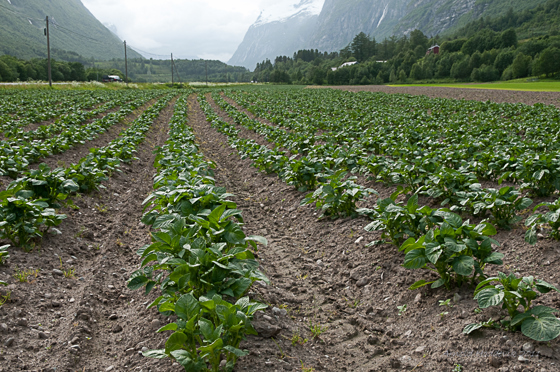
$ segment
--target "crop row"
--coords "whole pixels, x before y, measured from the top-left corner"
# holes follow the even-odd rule
[[[110,94],[98,94],[86,97],[77,102],[71,102],[65,106],[50,110],[51,118],[58,117],[52,124],[44,124],[40,126],[35,130],[30,131],[25,128],[34,121],[30,119],[8,120],[0,125],[0,129],[6,138],[13,140],[18,139],[29,140],[46,138],[51,135],[56,133],[66,126],[72,124],[77,124],[131,100],[138,98],[138,93],[129,91],[123,91]],[[94,105],[99,105],[99,107],[91,109]],[[60,127],[61,123],[64,126]]]
[[[90,149],[90,153],[78,162],[65,169],[61,168],[51,170],[45,164],[41,164],[37,170],[27,171],[9,185],[7,190],[0,193],[0,239],[9,239],[14,246],[20,246],[27,250],[31,250],[43,235],[46,228],[57,226],[67,217],[56,212],[63,205],[74,206],[70,199],[72,195],[78,192],[90,192],[98,189],[106,178],[117,171],[121,162],[129,162],[133,160],[136,147],[144,140],[145,134],[150,128],[153,121],[158,117],[159,113],[168,103],[172,96],[168,95],[160,99],[153,105],[146,110],[125,130],[115,139],[105,147]]]
[[[74,117],[70,116],[63,120],[57,125],[56,129],[63,129],[60,133],[44,140],[27,140],[21,139],[0,142],[0,175],[9,176],[15,179],[22,172],[27,170],[29,164],[37,162],[40,159],[55,154],[61,153],[69,149],[78,144],[82,144],[86,141],[91,141],[101,134],[105,132],[112,126],[123,121],[133,110],[139,107],[154,97],[153,93],[142,95],[136,99],[121,106],[119,110],[109,114],[86,125],[75,124]]]
[[[557,310],[546,307],[531,307],[530,302],[538,296],[536,291],[543,293],[557,289],[549,284],[531,277],[520,278],[500,276],[487,279],[484,273],[485,267],[490,264],[501,265],[503,256],[492,248],[499,243],[489,237],[496,234],[496,229],[485,220],[477,225],[470,224],[449,208],[434,209],[418,205],[418,194],[427,188],[399,187],[398,191],[389,198],[377,201],[375,209],[356,209],[356,203],[375,191],[356,185],[352,178],[345,180],[346,170],[357,170],[363,158],[354,158],[336,151],[341,149],[331,144],[332,153],[342,158],[328,157],[329,144],[306,147],[302,143],[296,144],[288,142],[294,135],[250,119],[216,95],[214,100],[238,124],[265,135],[269,141],[274,137],[276,147],[288,147],[293,152],[299,145],[303,153],[289,158],[282,152],[238,137],[239,132],[236,127],[220,119],[203,97],[198,98],[207,118],[217,130],[227,135],[230,145],[238,150],[242,157],[250,157],[256,166],[263,170],[276,173],[287,182],[300,188],[314,190],[303,200],[302,204],[315,203],[327,216],[333,216],[363,214],[374,221],[365,228],[369,231],[379,230],[405,253],[404,267],[411,269],[425,269],[438,273],[439,279],[435,281],[418,280],[410,289],[415,289],[427,285],[437,288],[443,286],[449,289],[467,282],[476,285],[480,282],[475,294],[481,308],[504,304],[504,308],[516,309],[522,304],[525,311],[510,311],[511,318],[519,316],[521,320],[502,324],[509,329],[521,329],[524,334],[538,340],[549,340],[560,335],[560,321],[553,314]],[[456,194],[463,198],[462,209],[478,215],[491,214],[495,222],[506,228],[521,219],[515,214],[533,204],[530,199],[522,197],[519,191],[511,187],[504,187],[499,190],[481,188],[480,184],[472,182],[469,191],[460,191]],[[537,219],[542,221],[551,216],[558,220],[557,202],[546,204],[552,212],[527,219],[534,234]],[[398,195],[413,191],[406,203],[396,202]],[[483,326],[493,327],[498,325],[491,322],[469,327],[467,333]],[[523,295],[510,297],[506,296],[512,290],[519,290]],[[496,295],[492,300],[484,300],[479,293]],[[432,182],[438,180],[431,173],[425,172]],[[492,285],[495,280],[502,284]]]
[[[147,211],[141,220],[155,230],[150,234],[152,243],[141,248],[138,253],[142,259],[141,268],[132,275],[128,283],[130,289],[144,288],[147,294],[157,287],[162,293],[148,308],[156,306],[163,315],[176,315],[177,320],[161,328],[157,332],[172,331],[165,344],[165,349],[143,352],[145,356],[159,359],[169,357],[174,359],[188,371],[218,371],[225,362],[225,370],[232,370],[237,359],[248,353],[238,347],[247,334],[257,334],[250,323],[255,312],[268,306],[250,300],[244,296],[255,280],[269,281],[258,269],[258,264],[250,248],[257,250],[257,242],[266,244],[266,240],[261,237],[244,235],[242,215],[224,188],[216,186],[213,176],[214,164],[204,159],[195,142],[195,137],[187,122],[186,94],[177,101],[174,114],[170,122],[169,140],[156,152],[155,168],[159,171],[154,178],[154,191],[144,202]]]
[[[106,92],[49,91],[25,91],[10,95],[4,94],[0,95],[0,127],[3,131],[14,126],[21,127],[33,123],[48,120],[68,112],[76,108],[83,109],[89,108],[99,103],[109,100],[113,94]]]

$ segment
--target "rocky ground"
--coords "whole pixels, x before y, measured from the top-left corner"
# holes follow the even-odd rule
[[[216,132],[205,119],[195,97],[189,98],[189,123],[193,126],[203,153],[217,164],[216,175],[217,184],[226,187],[243,212],[247,233],[265,236],[270,244],[258,251],[261,268],[271,280],[271,285],[256,284],[251,291],[252,297],[268,304],[269,308],[253,321],[260,336],[250,336],[241,346],[251,352],[237,363],[235,371],[377,371],[398,370],[433,371],[556,371],[560,369],[560,344],[558,340],[547,343],[533,342],[522,335],[493,330],[484,330],[473,337],[461,334],[464,325],[500,315],[495,312],[474,313],[476,302],[472,300],[472,288],[467,287],[451,292],[442,289],[410,291],[406,288],[424,275],[401,268],[404,256],[392,245],[366,247],[379,234],[365,232],[366,219],[319,220],[312,206],[298,207],[303,195],[274,176],[260,173],[228,146],[226,137]],[[10,298],[0,308],[0,371],[181,371],[168,360],[153,360],[142,357],[140,351],[162,347],[167,335],[153,332],[169,321],[154,309],[144,310],[157,294],[148,296],[127,290],[125,281],[140,263],[134,251],[149,241],[149,231],[139,222],[142,214],[141,202],[152,189],[154,148],[165,141],[168,121],[172,114],[174,100],[161,114],[137,154],[138,158],[109,180],[101,192],[82,196],[75,200],[80,210],[65,209],[69,217],[59,226],[60,234],[48,235],[37,249],[30,253],[10,247],[10,257],[0,269],[0,278],[10,284],[1,291]],[[519,227],[510,231],[503,231],[496,237],[506,258],[502,271],[515,270],[524,275],[534,275],[560,287],[560,275],[556,269],[560,256],[559,244],[546,239],[531,247],[523,241],[523,230]],[[542,296],[542,303],[560,309],[560,293]],[[394,190],[379,184],[368,183],[386,198]],[[78,153],[70,153],[50,162],[73,162]],[[458,99],[472,91],[455,90]],[[214,109],[226,120],[231,120],[213,104]],[[520,96],[530,100],[531,93],[523,92]],[[364,205],[374,206],[375,200],[370,199]],[[27,282],[18,281],[24,271]],[[439,304],[447,299],[452,300],[445,307]],[[436,94],[426,88],[425,94]]]

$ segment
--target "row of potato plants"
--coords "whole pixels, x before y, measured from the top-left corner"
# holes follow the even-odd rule
[[[234,195],[227,193],[225,188],[216,186],[213,174],[214,164],[203,157],[197,145],[194,133],[188,124],[187,95],[183,95],[176,103],[174,114],[170,122],[169,138],[164,145],[156,150],[154,185],[154,192],[144,201],[145,211],[142,222],[151,227],[151,243],[139,249],[137,253],[142,259],[141,268],[132,274],[128,282],[128,287],[133,290],[144,288],[147,295],[156,287],[162,294],[147,307],[157,307],[158,311],[166,316],[175,315],[175,320],[161,328],[157,332],[172,331],[163,349],[144,352],[144,356],[159,359],[170,357],[190,372],[232,370],[238,358],[248,354],[240,348],[240,342],[249,334],[257,334],[251,324],[254,313],[268,306],[250,300],[246,295],[254,281],[269,281],[258,269],[258,264],[253,252],[257,250],[257,242],[266,245],[266,240],[259,236],[246,236],[243,230],[243,220],[241,212],[229,198]]]
[[[67,216],[57,212],[63,206],[75,207],[71,200],[72,195],[81,192],[89,192],[97,190],[102,187],[101,183],[119,169],[120,162],[132,162],[137,147],[144,139],[153,122],[173,96],[167,95],[160,99],[145,111],[112,141],[103,148],[91,148],[90,153],[77,163],[65,168],[57,168],[52,170],[45,164],[39,165],[38,169],[24,172],[17,179],[10,183],[7,189],[0,193],[0,239],[9,239],[14,246],[19,246],[28,251],[34,248],[48,228],[58,226]]]
[[[112,126],[122,122],[126,117],[136,109],[155,97],[156,93],[150,92],[141,94],[131,102],[125,103],[115,112],[110,113],[103,117],[85,125],[74,124],[72,116],[68,119],[70,124],[66,128],[64,124],[60,126],[61,132],[43,140],[26,140],[22,139],[10,140],[0,142],[0,175],[15,178],[28,169],[29,164],[34,163],[45,157],[55,154],[60,154],[75,146],[92,140],[108,130]]]
[[[558,149],[557,138],[560,126],[558,109],[552,107],[497,104],[400,96],[394,97],[382,94],[351,95],[333,92],[325,93],[295,93],[297,100],[284,91],[281,95],[267,94],[256,100],[259,94],[227,92],[254,113],[287,128],[293,128],[305,138],[313,135],[313,130],[305,130],[297,123],[306,122],[308,127],[328,131],[318,138],[326,144],[313,146],[308,153],[312,155],[321,154],[317,162],[324,165],[334,161],[345,166],[347,170],[372,175],[379,181],[391,184],[404,184],[422,195],[433,197],[457,212],[463,212],[482,217],[489,213],[500,227],[509,228],[520,220],[516,213],[523,211],[533,203],[530,198],[519,197],[522,190],[529,189],[537,196],[548,195],[559,188],[560,158],[558,151],[529,153],[521,166],[517,161],[516,177],[523,182],[520,189],[508,186],[497,189],[482,189],[478,177],[500,182],[513,176],[511,171],[504,171],[498,180],[473,169],[480,165],[480,149],[488,147],[490,141],[501,143],[505,149],[514,140],[519,142],[518,133],[533,141],[528,147],[551,150]],[[435,141],[430,139],[431,134],[414,127],[413,137],[427,137],[420,140],[416,138],[416,148],[407,147],[410,141],[405,133],[399,133],[403,123],[413,126],[418,124],[415,111],[430,108],[432,115],[421,120],[434,120],[431,116],[449,120],[449,115],[468,110],[482,110],[475,115],[485,115],[470,132],[461,131],[464,143],[471,155],[470,162],[453,160],[453,155],[439,157],[417,151],[418,147]],[[391,136],[401,138],[402,143],[391,142],[392,150],[385,147],[381,152],[386,155],[369,154],[370,148],[360,145]],[[535,209],[541,206],[549,207],[550,211],[544,219],[552,229],[550,237],[558,238],[558,214],[554,213],[557,202],[540,204]],[[457,146],[455,134],[443,129],[438,135],[440,145],[452,148]],[[392,135],[388,133],[386,123],[380,128],[379,118],[369,122],[372,118],[364,113],[366,104],[373,105],[375,115],[391,124],[400,123],[391,127]],[[525,221],[529,227],[525,240],[533,244],[537,241],[535,215]],[[412,114],[406,110],[396,119],[390,119],[389,113],[383,110],[389,108],[394,111],[394,104],[411,107]],[[324,172],[321,166],[306,167],[306,171]],[[495,163],[489,167],[495,169],[504,168],[504,163]],[[338,111],[332,107],[351,107],[350,111]],[[288,115],[281,116],[288,104],[291,111]],[[298,103],[307,108],[298,115]],[[343,148],[350,141],[354,141],[354,145],[347,149]],[[543,138],[548,138],[545,145],[538,145]],[[307,145],[306,140],[301,140],[299,147]],[[451,159],[449,164],[445,164],[442,158]],[[502,115],[498,123],[493,116]],[[440,126],[450,126],[441,121]],[[490,145],[487,154],[493,151]],[[364,121],[371,128],[364,127]],[[273,99],[272,104],[265,104]]]
[[[35,121],[31,119],[23,119],[8,121],[0,128],[6,138],[10,140],[23,140],[27,141],[39,139],[44,139],[56,134],[72,125],[77,125],[102,113],[137,98],[138,94],[133,91],[119,91],[110,93],[106,92],[95,94],[85,97],[81,100],[76,102],[72,102],[51,112],[52,118],[56,118],[53,123],[48,123],[41,125],[36,130],[27,130],[27,126]]]
[[[22,121],[28,123],[38,122],[48,120],[68,111],[76,104],[85,107],[84,104],[93,104],[104,101],[102,96],[107,96],[109,92],[58,90],[60,91],[48,90],[38,90],[23,90],[17,91],[3,90],[0,94],[0,127],[4,128],[4,124],[10,122],[13,124]]]
[[[420,207],[418,203],[418,193],[413,194],[405,205],[396,202],[398,195],[410,189],[401,188],[389,198],[378,201],[375,209],[362,208],[355,211],[355,203],[345,205],[348,209],[369,217],[375,221],[365,227],[367,231],[379,230],[405,253],[404,267],[411,269],[427,269],[437,273],[440,279],[430,282],[421,280],[413,284],[411,290],[430,284],[434,289],[443,286],[449,289],[467,282],[474,286],[482,280],[475,294],[481,308],[500,304],[505,309],[513,309],[513,304],[507,302],[505,294],[522,287],[526,290],[517,300],[519,304],[526,306],[522,312],[510,311],[510,315],[519,316],[515,322],[504,321],[502,325],[511,330],[520,329],[527,336],[540,341],[553,339],[560,334],[560,322],[554,315],[555,309],[539,306],[531,308],[530,303],[537,295],[536,290],[542,293],[558,289],[543,281],[528,277],[514,281],[516,288],[503,286],[505,276],[500,275],[489,280],[484,274],[485,267],[490,264],[502,265],[503,254],[493,250],[493,246],[499,243],[489,237],[496,234],[496,229],[484,219],[478,226],[462,220],[459,215],[446,208],[434,210],[426,206]],[[470,206],[475,214],[489,210],[500,227],[507,227],[518,220],[515,212],[533,204],[530,199],[521,197],[518,191],[510,187],[483,190],[477,183],[464,198],[472,201],[461,204]],[[308,195],[301,204],[316,202],[318,206],[332,216],[338,216],[335,206],[341,202],[341,196],[351,196],[359,190],[357,201],[366,193],[354,187],[346,187],[344,191],[336,193],[345,172],[339,170],[329,177],[327,183],[319,182],[320,186],[316,191]],[[234,127],[220,120],[212,111],[210,106],[203,101],[202,107],[213,124],[230,137],[230,144],[242,153],[252,148],[260,147],[261,152],[253,151],[258,156],[264,152],[274,151],[264,147],[238,139]],[[232,109],[218,99],[218,104],[240,124],[239,114],[231,115]],[[496,326],[491,322],[468,326],[465,331],[469,333],[483,326]],[[495,293],[497,297],[492,300],[486,300],[484,294]],[[495,287],[491,283],[499,280],[503,283]],[[320,179],[325,174],[317,173]]]

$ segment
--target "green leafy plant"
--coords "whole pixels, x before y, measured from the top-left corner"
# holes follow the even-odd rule
[[[388,239],[395,245],[400,245],[408,238],[418,238],[434,227],[443,220],[441,211],[434,210],[427,206],[420,207],[418,204],[418,195],[414,194],[408,200],[406,205],[396,202],[397,197],[404,190],[401,188],[389,198],[377,201],[377,205],[375,209],[362,208],[357,210],[359,214],[367,215],[373,222],[367,225],[364,229],[367,231],[382,231],[382,239]]]
[[[306,342],[307,344],[308,340],[307,338],[303,338],[300,334],[298,329],[292,336],[291,341],[292,346],[298,345],[303,346]]]
[[[57,214],[54,209],[50,208],[48,202],[41,199],[33,199],[34,195],[33,191],[29,190],[18,190],[10,189],[0,193],[0,238],[9,239],[14,246],[21,246],[27,251],[34,247],[34,240],[43,236],[44,228],[58,226],[67,215]]]
[[[166,302],[162,304],[157,300],[149,306],[159,305],[159,312],[172,312],[177,315],[178,320],[159,329],[158,332],[173,331],[165,345],[165,349],[147,351],[142,354],[148,357],[159,359],[170,357],[174,359],[189,372],[208,371],[219,372],[220,362],[225,357],[227,370],[231,370],[238,358],[249,353],[238,348],[240,343],[248,334],[257,334],[251,324],[251,319],[256,311],[266,308],[266,305],[252,302],[246,297],[240,299],[234,304],[224,301],[221,296],[215,295],[211,298],[203,296],[197,299],[190,294],[185,294],[173,302]]]
[[[28,282],[28,277],[32,275],[36,275],[34,276],[36,277],[39,271],[38,269],[34,270],[23,270],[16,267],[14,271],[14,275],[13,276],[20,282]]]
[[[469,186],[471,191],[466,192],[462,191],[457,193],[460,205],[468,207],[468,210],[477,216],[486,217],[486,213],[489,212],[496,223],[499,227],[509,229],[516,223],[520,221],[522,217],[515,214],[527,208],[532,204],[532,199],[522,197],[520,192],[514,188],[509,186],[503,187],[498,190],[494,189],[482,189],[480,184],[476,183]]]
[[[552,291],[560,292],[555,286],[531,276],[519,278],[511,272],[510,276],[499,272],[497,277],[488,278],[480,283],[476,288],[474,297],[481,309],[501,305],[502,309],[507,310],[510,319],[501,320],[501,325],[511,331],[521,330],[524,335],[536,341],[550,341],[560,335],[560,320],[554,314],[560,311],[543,305],[532,306],[532,302],[542,294]],[[468,334],[480,328],[494,326],[494,323],[486,323],[468,324],[462,332]]]
[[[323,326],[318,323],[316,323],[314,324],[312,320],[309,320],[309,329],[313,338],[319,338],[321,334],[325,332],[326,331],[328,327],[327,326]]]
[[[60,209],[62,201],[66,205],[73,205],[72,201],[68,198],[70,194],[77,192],[80,187],[71,179],[66,178],[65,169],[59,168],[52,171],[46,164],[40,164],[37,170],[32,170],[27,174],[11,183],[9,187],[18,190],[28,190],[32,191],[35,198],[45,200],[51,208]]]
[[[550,228],[549,236],[553,239],[560,240],[560,198],[553,203],[547,202],[538,204],[533,210],[534,213],[539,207],[546,207],[549,211],[543,214],[539,213],[536,213],[527,218],[525,225],[529,228],[525,235],[525,241],[531,244],[535,244],[537,241],[537,230],[540,225],[548,225]]]
[[[5,260],[9,258],[10,256],[8,251],[9,245],[3,245],[5,246],[0,246],[0,265],[4,265],[5,264]]]
[[[358,185],[353,182],[357,177],[350,177],[344,181],[347,172],[343,171],[338,171],[333,174],[325,177],[328,183],[322,183],[317,190],[307,195],[299,205],[305,205],[315,203],[316,207],[322,211],[321,217],[326,216],[333,218],[352,216],[356,216],[356,203],[364,200],[364,198],[372,194],[378,194],[375,190]]]
[[[478,278],[485,279],[483,271],[487,264],[502,265],[503,254],[493,251],[492,244],[499,244],[488,236],[496,235],[496,230],[490,223],[482,222],[477,225],[470,225],[467,220],[464,224],[462,220],[457,214],[448,212],[439,226],[417,240],[410,238],[399,248],[406,253],[404,267],[410,269],[427,269],[437,273],[440,277],[437,281],[428,282],[422,279],[413,284],[409,289],[416,289],[429,284],[434,288],[444,286],[449,290],[454,285],[460,286],[470,278],[471,284],[475,284]]]
[[[398,315],[401,316],[402,316],[406,313],[407,309],[407,304],[403,304],[405,305],[401,305],[397,306],[398,311]]]

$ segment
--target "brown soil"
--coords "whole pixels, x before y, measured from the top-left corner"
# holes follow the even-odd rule
[[[543,103],[547,105],[553,105],[560,108],[560,92],[538,92],[520,91],[462,88],[436,87],[420,87],[422,86],[407,87],[376,85],[370,85],[366,86],[329,86],[319,87],[315,86],[312,88],[328,88],[351,91],[352,92],[380,92],[392,94],[396,93],[416,95],[424,95],[431,98],[446,98],[485,101],[489,101],[501,103],[522,103],[530,105],[537,103]]]
[[[547,343],[533,342],[519,333],[514,334],[495,330],[484,330],[475,337],[468,337],[460,333],[466,324],[486,320],[497,313],[486,310],[480,315],[473,313],[477,303],[472,300],[472,288],[409,291],[407,287],[415,281],[430,275],[401,268],[404,255],[388,244],[367,248],[366,244],[379,238],[379,234],[364,232],[367,219],[318,220],[313,206],[298,207],[303,195],[277,178],[259,173],[248,160],[243,160],[227,145],[227,138],[211,128],[193,95],[189,101],[189,123],[193,126],[204,155],[217,163],[216,182],[235,195],[235,199],[244,216],[246,233],[266,236],[270,244],[258,251],[261,268],[271,280],[271,285],[255,284],[250,293],[252,297],[271,306],[253,322],[260,335],[248,337],[241,345],[251,353],[238,361],[235,371],[302,371],[304,366],[319,371],[386,371],[391,370],[452,371],[458,363],[467,371],[556,371],[560,362],[560,344],[558,340]],[[141,202],[152,189],[154,147],[163,143],[172,109],[170,105],[159,117],[138,152],[139,160],[123,167],[124,172],[110,179],[102,192],[77,198],[80,211],[64,210],[68,217],[59,228],[62,234],[47,236],[38,250],[29,254],[10,247],[11,256],[0,270],[0,279],[10,282],[11,300],[0,308],[0,371],[179,371],[183,369],[169,360],[151,360],[138,354],[143,349],[161,348],[167,336],[153,331],[170,321],[154,309],[144,310],[157,294],[146,295],[126,289],[125,281],[138,266],[139,258],[133,253],[149,241],[148,232],[139,221],[142,214]],[[502,271],[517,270],[524,275],[532,274],[560,286],[560,275],[556,269],[560,256],[559,244],[545,239],[531,247],[523,241],[523,230],[519,227],[511,231],[503,231],[496,237],[506,257]],[[41,269],[37,276],[31,275],[27,284],[12,277],[16,269]],[[547,294],[540,303],[560,309],[560,294]],[[385,197],[392,191],[389,187],[370,184]],[[58,273],[62,270],[75,269],[75,278],[68,278]],[[438,301],[450,298],[454,307],[440,307]],[[314,338],[309,324],[323,331]],[[408,305],[401,316],[396,306]],[[364,206],[374,206],[375,200],[370,198]],[[60,159],[69,163],[73,158]],[[496,273],[493,266],[488,273]]]

